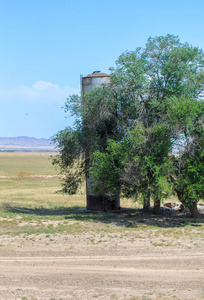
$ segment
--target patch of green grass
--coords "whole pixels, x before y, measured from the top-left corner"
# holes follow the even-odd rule
[[[112,294],[110,297],[111,300],[119,299],[117,295],[116,294]]]
[[[100,294],[92,296],[95,298],[98,298],[105,295],[103,294]]]

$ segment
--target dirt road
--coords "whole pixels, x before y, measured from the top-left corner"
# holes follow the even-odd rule
[[[185,244],[180,247],[151,247],[148,239],[135,239],[130,243],[123,239],[120,243],[120,237],[111,238],[109,233],[104,242],[93,245],[86,242],[82,234],[74,238],[61,235],[52,237],[52,245],[46,245],[45,237],[39,236],[35,242],[25,240],[21,237],[10,237],[1,242],[5,244],[0,249],[0,299],[68,299],[146,299],[204,299],[204,256],[202,247],[190,247]]]

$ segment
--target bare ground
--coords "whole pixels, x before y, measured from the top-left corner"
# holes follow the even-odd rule
[[[19,236],[5,235],[0,235],[0,299],[23,299],[83,299],[87,300],[100,299],[141,299],[145,300],[154,299],[204,299],[204,243],[202,235],[198,234],[200,229],[195,223],[195,228],[191,229],[191,233],[186,234],[186,228],[173,227],[165,235],[165,228],[161,234],[160,228],[150,227],[146,230],[145,225],[137,223],[137,228],[130,223],[130,228],[124,230],[113,223],[107,227],[102,233],[101,229],[105,224],[93,223],[93,231],[65,234],[35,234],[27,236],[23,234]],[[75,222],[71,221],[67,226]],[[84,226],[88,225],[84,222]]]

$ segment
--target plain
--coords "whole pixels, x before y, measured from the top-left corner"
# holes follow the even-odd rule
[[[187,214],[167,210],[158,216],[143,213],[138,204],[126,199],[121,199],[121,212],[94,213],[87,212],[85,208],[85,201],[84,186],[79,190],[77,195],[71,196],[60,193],[60,180],[57,170],[51,164],[50,153],[42,152],[36,153],[32,152],[28,153],[13,152],[9,153],[1,152],[0,157],[0,264],[1,269],[0,278],[0,299],[107,299],[203,299],[204,293],[204,256],[203,252],[204,246],[203,220],[189,219]]]

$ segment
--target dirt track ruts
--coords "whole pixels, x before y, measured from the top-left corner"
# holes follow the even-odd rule
[[[9,254],[8,256],[0,254],[0,299],[22,299],[25,295],[29,299],[92,299],[113,299],[117,296],[115,299],[126,299],[132,295],[141,296],[148,292],[152,291],[152,295],[150,299],[159,299],[158,290],[170,299],[175,295],[180,299],[202,299],[202,289],[204,286],[204,256],[199,253],[195,253],[191,254],[183,253],[172,255],[167,251],[166,255],[161,255],[155,252],[143,255],[142,253],[135,255],[96,255],[79,255],[61,256],[53,256],[54,252],[50,251],[47,256],[32,256],[32,248],[29,256],[16,256],[18,252]]]

